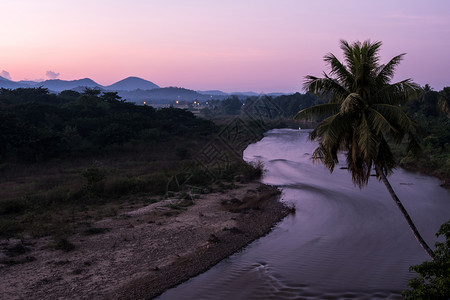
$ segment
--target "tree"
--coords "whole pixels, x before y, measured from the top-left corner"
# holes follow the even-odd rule
[[[418,273],[419,277],[414,278],[407,283],[411,289],[403,292],[402,295],[404,299],[430,299],[434,300],[441,299],[445,300],[450,298],[450,220],[441,226],[436,235],[438,237],[442,235],[445,239],[445,243],[436,242],[435,260],[431,262],[423,262],[422,264],[410,267],[410,271],[414,271]]]
[[[232,115],[237,114],[239,114],[240,110],[242,106],[242,102],[240,100],[237,96],[234,95],[230,98],[228,98],[222,101],[221,106],[221,110],[222,110],[224,114]]]
[[[450,87],[444,87],[442,91],[439,92],[438,101],[439,109],[440,107],[441,111],[445,113],[449,116],[450,116]]]
[[[401,54],[392,58],[387,64],[380,64],[379,51],[382,43],[369,41],[349,43],[341,39],[340,44],[344,54],[344,64],[331,53],[325,56],[324,60],[330,67],[330,74],[325,73],[323,78],[311,76],[306,76],[304,90],[320,95],[328,95],[332,99],[327,103],[318,105],[299,111],[295,118],[310,118],[314,116],[328,116],[310,133],[310,139],[319,141],[319,147],[314,151],[313,158],[322,162],[332,172],[338,161],[338,152],[345,151],[346,161],[348,169],[351,173],[353,182],[361,188],[368,183],[372,167],[376,168],[376,177],[384,183],[394,201],[402,213],[418,241],[432,259],[434,259],[433,252],[423,239],[411,219],[408,213],[392,188],[387,178],[396,166],[396,162],[389,146],[388,141],[399,144],[406,138],[408,143],[407,150],[417,153],[420,149],[416,139],[416,123],[402,110],[401,106],[413,96],[421,91],[420,87],[409,79],[394,83],[390,83],[393,77],[395,69],[406,54]]]

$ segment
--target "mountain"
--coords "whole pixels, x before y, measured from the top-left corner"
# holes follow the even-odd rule
[[[39,84],[43,81],[34,81],[26,80],[23,80],[16,82],[20,85],[26,87],[24,86],[34,87],[39,86]]]
[[[64,90],[68,90],[77,88],[78,87],[100,88],[103,87],[94,81],[88,78],[83,79],[69,81],[57,79],[49,80],[40,83],[39,85],[52,91],[60,92]]]
[[[0,88],[13,89],[21,87],[21,85],[16,82],[12,81],[0,76]]]
[[[196,91],[200,94],[204,95],[221,96],[226,96],[230,95],[226,93],[219,90],[208,90],[206,91]]]
[[[101,90],[117,91],[122,98],[135,102],[149,101],[155,103],[169,103],[176,100],[187,101],[207,101],[212,99],[219,100],[223,100],[232,95],[237,96],[242,99],[252,96],[261,96],[261,94],[250,92],[246,92],[226,93],[219,90],[196,91],[177,87],[170,87],[162,88],[150,81],[137,77],[129,77],[108,86],[103,86],[88,78],[76,80],[63,80],[57,79],[42,81],[43,82],[23,80],[16,82],[0,76],[0,88],[12,89],[21,88],[43,87],[48,89],[49,91],[58,93],[64,90],[73,90],[81,92],[87,87],[92,88],[97,88]],[[272,93],[267,95],[275,97],[283,93]]]
[[[184,101],[191,102],[196,100],[201,102],[210,100],[212,95],[204,95],[197,92],[196,91],[178,87],[167,87],[165,88],[158,88],[150,90],[119,91],[118,94],[123,98],[129,101],[139,103],[146,102],[150,104],[166,104],[171,103],[177,101]],[[224,96],[214,96],[214,99],[222,99],[227,98]]]
[[[138,77],[128,77],[113,84],[109,86],[105,86],[104,88],[108,90],[122,91],[130,91],[139,89],[142,90],[150,90],[158,88],[160,88],[159,86],[150,81],[148,81]]]
[[[247,92],[234,92],[229,94],[231,95],[240,96],[251,97],[256,96],[260,96],[264,94],[260,93],[257,93],[249,91]]]

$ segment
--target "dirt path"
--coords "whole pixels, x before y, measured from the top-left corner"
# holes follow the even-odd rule
[[[289,213],[289,209],[277,200],[276,189],[261,186],[256,182],[243,185],[226,193],[216,193],[204,195],[199,199],[194,200],[195,204],[187,207],[179,207],[176,199],[170,199],[155,203],[137,210],[121,212],[117,217],[96,222],[93,227],[100,229],[98,234],[90,235],[74,235],[68,240],[76,246],[74,250],[67,252],[50,249],[51,238],[0,241],[0,299],[124,299],[151,298],[168,288],[199,274],[255,239],[265,234],[280,220]],[[25,262],[18,264],[7,264],[12,259],[9,251],[13,248],[17,250],[24,249],[24,253],[13,257],[14,261]]]

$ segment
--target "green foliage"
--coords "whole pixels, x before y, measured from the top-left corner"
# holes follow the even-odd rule
[[[96,166],[94,166],[86,169],[82,172],[82,176],[86,179],[87,183],[88,186],[91,187],[96,183],[102,180],[106,177],[105,171],[102,169]]]
[[[229,115],[234,115],[239,114],[240,111],[243,103],[241,101],[237,96],[233,96],[230,98],[228,98],[222,101],[220,107],[221,110],[224,114]]]
[[[408,101],[411,96],[417,94],[420,90],[419,86],[408,79],[397,83],[389,83],[394,75],[395,69],[403,58],[403,54],[394,57],[386,64],[382,65],[379,61],[379,53],[381,42],[357,42],[350,44],[341,39],[341,48],[344,53],[344,62],[339,61],[333,54],[327,54],[323,59],[329,66],[331,71],[322,78],[307,76],[305,80],[305,88],[308,92],[331,97],[330,102],[301,110],[295,117],[299,119],[308,119],[314,117],[327,117],[310,133],[310,138],[319,142],[319,147],[314,151],[313,158],[320,161],[332,172],[338,161],[338,152],[345,150],[347,166],[352,175],[353,182],[360,187],[366,185],[370,177],[372,167],[377,166],[384,174],[390,174],[395,166],[396,162],[387,141],[400,143],[406,138],[408,142],[408,149],[415,151],[418,147],[416,137],[416,125],[400,106]]]
[[[405,158],[405,154],[400,152],[401,162],[402,166],[420,170],[448,179],[450,178],[450,117],[446,109],[447,98],[450,91],[448,86],[438,93],[434,91],[427,85],[424,88],[424,93],[422,98],[416,98],[409,102],[404,107],[405,111],[411,115],[418,124],[421,130],[420,135],[422,136],[421,145],[423,151],[422,155],[419,159],[412,161]]]
[[[430,262],[423,262],[422,264],[410,267],[410,271],[416,272],[419,276],[409,281],[408,285],[412,289],[402,292],[404,299],[425,300],[445,300],[450,298],[450,220],[442,225],[436,235],[437,237],[442,236],[446,238],[444,243],[439,242],[435,243],[436,249],[434,252],[435,256],[434,260]]]
[[[30,162],[46,161],[56,157],[78,156],[108,151],[132,142],[152,143],[171,140],[177,137],[189,137],[206,136],[216,131],[216,126],[210,121],[197,118],[189,111],[173,108],[167,108],[156,110],[149,106],[140,106],[123,101],[118,94],[113,92],[102,92],[97,89],[86,89],[82,94],[71,91],[64,91],[57,95],[50,94],[47,89],[38,88],[34,89],[0,89],[0,132],[0,161],[10,158]]]
[[[438,105],[441,111],[449,116],[450,116],[450,87],[444,87],[444,89],[443,90],[439,92],[438,99]]]
[[[380,58],[379,51],[382,43],[368,40],[362,43],[358,41],[351,44],[341,39],[340,43],[344,56],[344,62],[339,61],[332,53],[325,55],[324,60],[330,67],[330,73],[321,78],[313,76],[306,76],[305,83],[305,90],[323,96],[328,95],[332,98],[328,103],[318,105],[302,110],[297,114],[296,118],[326,117],[315,128],[310,134],[310,139],[318,141],[319,145],[314,151],[313,159],[321,161],[332,173],[339,161],[338,153],[343,151],[346,158],[347,169],[351,173],[353,183],[361,188],[367,184],[373,168],[375,169],[377,178],[385,184],[392,198],[397,205],[418,241],[427,253],[433,258],[433,252],[423,239],[400,201],[387,180],[386,176],[392,173],[397,164],[389,143],[400,144],[406,140],[407,144],[406,150],[415,154],[419,153],[420,147],[417,141],[417,125],[401,107],[413,97],[421,93],[421,88],[409,79],[391,84],[396,69],[405,54],[397,55],[385,64],[380,64]]]

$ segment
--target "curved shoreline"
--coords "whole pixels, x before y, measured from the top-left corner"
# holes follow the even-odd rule
[[[198,275],[270,231],[276,223],[293,211],[279,200],[279,192],[276,188],[264,185],[258,182],[249,182],[226,191],[203,195],[187,206],[181,206],[183,199],[171,198],[142,207],[126,207],[114,217],[98,220],[91,226],[97,234],[87,235],[81,233],[70,236],[69,241],[76,248],[69,252],[57,250],[50,246],[53,242],[50,237],[0,240],[0,298],[9,299],[146,299],[154,297],[194,276]],[[23,253],[11,257],[7,256],[8,251],[15,248],[26,249]]]
[[[241,250],[252,242],[269,233],[278,222],[293,211],[280,201],[279,202],[278,190],[272,187],[265,186],[271,190],[268,197],[262,198],[258,209],[252,209],[240,212],[236,218],[237,224],[232,230],[223,231],[216,235],[217,240],[212,242],[205,246],[199,247],[196,251],[185,256],[181,257],[168,266],[154,271],[150,274],[131,283],[125,288],[111,295],[114,299],[151,299],[160,295],[168,289],[172,288],[206,271],[224,259]]]

